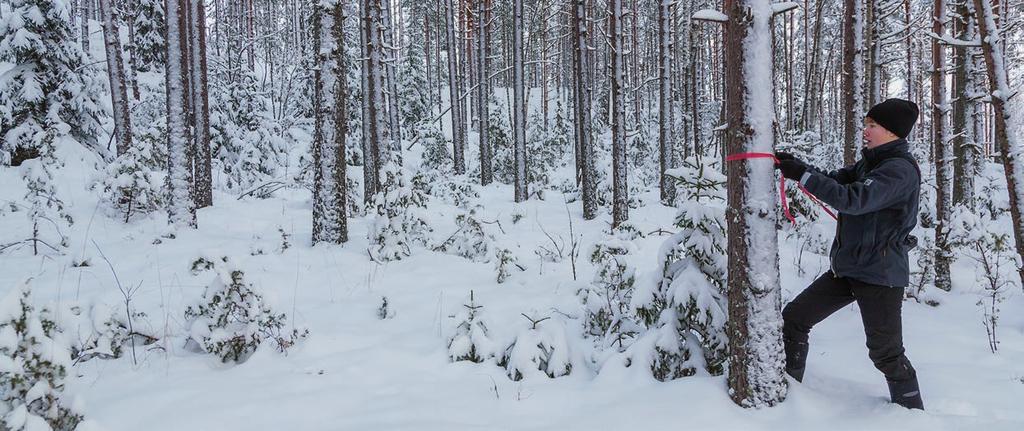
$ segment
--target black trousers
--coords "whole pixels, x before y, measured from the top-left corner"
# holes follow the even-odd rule
[[[866,344],[875,367],[883,373],[888,381],[895,382],[916,378],[916,373],[905,353],[902,338],[901,310],[905,288],[873,285],[848,278],[834,276],[830,270],[817,279],[786,306],[783,311],[783,335],[790,342],[807,343],[811,328],[838,310],[856,301],[859,306],[866,336]]]

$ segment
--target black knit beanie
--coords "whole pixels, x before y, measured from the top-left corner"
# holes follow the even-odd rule
[[[890,98],[872,107],[866,115],[877,123],[901,138],[906,138],[909,134],[918,118],[919,112],[918,106],[914,103],[906,100],[895,98]]]

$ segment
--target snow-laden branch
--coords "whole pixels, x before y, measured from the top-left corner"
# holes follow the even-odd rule
[[[965,47],[981,47],[981,42],[980,38],[973,39],[969,41],[967,40],[958,39],[945,35],[939,35],[930,31],[926,33],[929,37],[936,39],[941,43],[947,45]]]
[[[728,17],[723,13],[719,11],[710,9],[704,9],[694,13],[691,17],[693,20],[702,21],[707,21],[724,23],[728,21]]]

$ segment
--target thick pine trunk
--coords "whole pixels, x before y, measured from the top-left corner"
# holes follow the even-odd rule
[[[188,65],[187,56],[187,24],[185,20],[189,0],[168,0],[166,10],[167,36],[166,71],[165,75],[167,106],[168,151],[167,156],[168,173],[167,180],[167,207],[169,224],[178,227],[196,227],[196,209],[191,195],[192,175],[189,154],[190,139],[189,128],[187,93],[188,80],[185,71]]]
[[[382,27],[382,0],[364,0],[364,31],[366,31],[366,62],[363,69],[367,75],[367,92],[365,96],[368,104],[367,112],[368,116],[371,145],[376,151],[374,159],[374,193],[379,192],[380,182],[379,176],[383,166],[392,161],[392,148],[386,140],[387,135],[385,99],[383,53],[384,48],[381,35]]]
[[[345,147],[346,131],[345,106],[346,98],[344,46],[344,7],[339,2],[327,7],[317,3],[312,17],[315,59],[314,80],[314,111],[315,117],[313,151],[314,176],[313,205],[313,222],[312,243],[325,242],[342,243],[347,241]]]
[[[125,154],[132,145],[132,138],[125,73],[122,58],[116,12],[111,5],[111,0],[99,0],[100,13],[103,21],[105,48],[112,103],[114,124],[114,134],[117,140],[116,150],[118,156]]]
[[[522,202],[528,199],[527,179],[526,128],[526,119],[527,111],[524,81],[523,48],[523,0],[514,0],[514,13],[513,30],[514,34],[513,57],[514,83],[514,126],[513,124],[515,169],[514,188],[514,202]]]
[[[729,355],[728,382],[730,395],[734,402],[743,407],[767,407],[780,403],[786,397],[787,385],[783,375],[784,357],[781,336],[781,297],[778,265],[776,223],[777,205],[773,166],[770,159],[752,159],[731,163],[727,168],[728,296],[728,317]],[[772,152],[774,145],[773,127],[775,123],[773,103],[772,58],[763,54],[770,51],[770,25],[772,10],[768,0],[725,0],[725,11],[729,19],[725,26],[725,81],[730,83],[726,100],[729,127],[725,134],[725,147],[728,154],[750,152]]]
[[[361,69],[361,88],[363,96],[361,105],[362,113],[362,141],[363,167],[364,203],[368,205],[372,202],[377,191],[379,178],[377,168],[380,164],[378,158],[378,123],[375,118],[376,112],[371,116],[370,107],[374,101],[370,98],[369,45],[369,29],[373,27],[370,18],[370,0],[361,0],[360,35],[360,51],[363,62]]]
[[[1020,143],[1009,129],[1011,122],[1011,112],[1006,105],[1006,98],[1013,94],[1008,78],[1004,54],[1004,41],[999,37],[1000,32],[991,2],[987,0],[974,0],[976,17],[982,42],[982,48],[989,78],[992,113],[994,118],[994,139],[997,151],[1000,153],[1007,184],[1016,250],[1021,259],[1024,260],[1024,225],[1022,225],[1022,210],[1021,206],[1024,202],[1024,162],[1021,158]],[[1019,267],[1017,273],[1024,284],[1024,267]]]
[[[89,21],[91,14],[91,5],[93,0],[81,0],[80,31],[80,40],[82,49],[88,57],[90,50],[90,44]],[[168,2],[172,2],[176,0],[168,0]]]

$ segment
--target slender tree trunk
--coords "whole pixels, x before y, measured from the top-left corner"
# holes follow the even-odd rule
[[[781,295],[777,254],[776,213],[774,172],[771,159],[750,159],[729,165],[727,171],[728,292],[729,313],[727,327],[729,342],[728,382],[730,397],[742,407],[764,407],[776,405],[785,399],[788,387],[783,372],[785,363],[781,335]],[[774,113],[771,57],[763,54],[771,51],[770,38],[772,11],[769,0],[725,0],[724,9],[730,20],[725,24],[725,68],[729,94],[726,100],[729,126],[725,134],[726,153],[772,152],[774,145]]]
[[[167,163],[168,167],[167,186],[167,207],[169,224],[178,227],[197,227],[195,206],[191,195],[192,175],[188,153],[190,144],[187,95],[188,80],[184,70],[188,67],[187,52],[187,39],[188,27],[186,22],[187,0],[168,0],[165,14],[167,33],[166,77],[168,145]]]
[[[522,202],[528,199],[527,178],[526,122],[527,108],[524,81],[523,48],[523,28],[525,24],[523,18],[523,0],[514,0],[514,13],[513,30],[514,36],[513,59],[514,83],[514,123],[513,127],[514,141],[515,174],[514,183],[514,202]]]
[[[675,142],[673,131],[675,126],[673,118],[672,95],[672,48],[671,9],[674,4],[672,0],[661,0],[658,8],[659,30],[659,80],[660,84],[659,99],[659,156],[660,197],[662,202],[667,205],[671,205],[675,198],[676,192],[675,185],[672,179],[666,175],[666,171],[675,167],[674,153],[673,146]]]
[[[955,97],[952,102],[952,144],[954,153],[953,168],[953,184],[952,201],[954,205],[970,206],[974,199],[974,178],[977,174],[977,162],[980,156],[974,130],[974,118],[978,103],[974,100],[978,91],[978,74],[983,72],[974,69],[973,53],[971,48],[963,45],[954,45],[954,66],[953,93]],[[960,40],[973,40],[977,34],[973,20],[973,6],[966,0],[957,4],[953,20],[954,37]]]
[[[91,5],[94,0],[81,0],[81,9],[80,32],[80,40],[82,49],[88,57],[90,51],[90,44],[89,21],[91,14]],[[167,0],[170,1],[174,0]]]
[[[111,6],[111,0],[98,0],[103,23],[106,58],[112,103],[114,124],[114,134],[117,140],[116,150],[118,157],[126,153],[132,144],[131,121],[129,111],[126,81],[122,58],[116,12]]]
[[[931,96],[932,102],[932,143],[934,155],[936,182],[936,217],[935,234],[937,250],[935,265],[935,287],[947,291],[951,290],[950,267],[953,256],[948,243],[949,207],[950,172],[948,164],[948,143],[946,138],[945,117],[947,106],[945,63],[943,48],[938,39],[932,38],[932,57]],[[933,0],[932,33],[942,36],[944,32],[945,8],[945,0]]]
[[[198,208],[212,206],[212,158],[210,141],[206,46],[206,27],[205,4],[204,0],[188,0],[190,4],[190,28],[191,44],[189,52],[192,87],[191,91],[193,112],[193,129],[196,152],[194,165],[195,177],[195,201]]]
[[[590,67],[590,56],[588,52],[588,21],[586,0],[574,0],[574,10],[572,16],[574,72],[575,78],[573,83],[576,97],[575,103],[576,129],[578,170],[577,174],[581,188],[583,215],[584,219],[589,220],[594,219],[597,214],[596,171],[591,127],[592,123],[590,86],[594,82],[586,78]]]
[[[1004,168],[1008,192],[1016,250],[1020,258],[1024,260],[1024,224],[1022,224],[1022,210],[1021,206],[1024,202],[1024,160],[1021,160],[1020,143],[1015,135],[1010,132],[1008,125],[1012,123],[1011,112],[1006,105],[1006,98],[1014,94],[1009,83],[1005,61],[1003,41],[1000,36],[1000,31],[991,2],[987,0],[974,0],[975,10],[990,86],[991,107],[994,120],[994,141]],[[1024,267],[1018,267],[1019,280],[1024,284]]]
[[[489,104],[489,83],[487,55],[487,30],[486,25],[487,9],[485,0],[477,0],[476,20],[476,53],[477,89],[476,93],[477,99],[478,135],[480,165],[481,185],[489,185],[493,179],[492,157],[490,144],[488,140],[489,134],[488,126]]]
[[[392,161],[392,148],[386,140],[386,128],[384,124],[386,120],[384,77],[383,53],[384,49],[381,31],[383,25],[382,0],[364,0],[364,31],[366,31],[366,62],[364,67],[368,82],[368,91],[364,96],[368,104],[367,119],[370,123],[370,136],[372,147],[376,149],[374,172],[376,176],[374,180],[374,193],[380,191],[380,174],[384,166]]]
[[[453,145],[453,166],[456,174],[465,174],[466,169],[465,164],[466,127],[464,102],[463,97],[463,82],[458,65],[459,57],[457,53],[459,42],[457,36],[454,6],[454,0],[446,0],[447,8],[447,49],[449,82],[450,114],[452,121]]]
[[[613,176],[612,180],[613,186],[613,219],[612,226],[617,227],[628,219],[628,188],[626,172],[625,125],[624,99],[624,65],[623,24],[623,0],[608,0],[608,19],[610,82],[610,90]]]
[[[857,151],[860,147],[859,131],[862,127],[863,116],[865,111],[863,104],[864,65],[863,58],[864,47],[863,34],[863,0],[844,0],[843,43],[843,98],[844,122],[843,126],[844,164],[849,165],[855,163]]]
[[[364,203],[368,205],[373,202],[374,196],[377,192],[379,179],[377,168],[380,164],[378,159],[379,125],[376,112],[371,116],[370,107],[373,103],[370,90],[370,80],[369,32],[373,25],[370,19],[370,5],[372,0],[361,0],[360,9],[362,13],[360,27],[360,51],[363,63],[361,68],[362,112],[362,136]]]
[[[388,160],[393,160],[401,164],[401,152],[402,130],[397,85],[397,64],[399,60],[398,49],[394,42],[394,29],[392,25],[391,6],[390,0],[379,0],[383,3],[382,12],[382,47],[380,51],[382,67],[384,68],[385,76],[386,99],[388,108],[389,133],[388,133],[391,156]]]
[[[136,44],[134,41],[136,40],[134,28],[134,19],[125,19],[128,28],[129,38],[132,42],[129,43],[127,47],[128,59],[128,68],[126,72],[132,91],[133,100],[140,101],[140,94],[138,85],[137,74],[138,69],[137,62]],[[130,9],[131,13],[137,13],[137,9]]]

